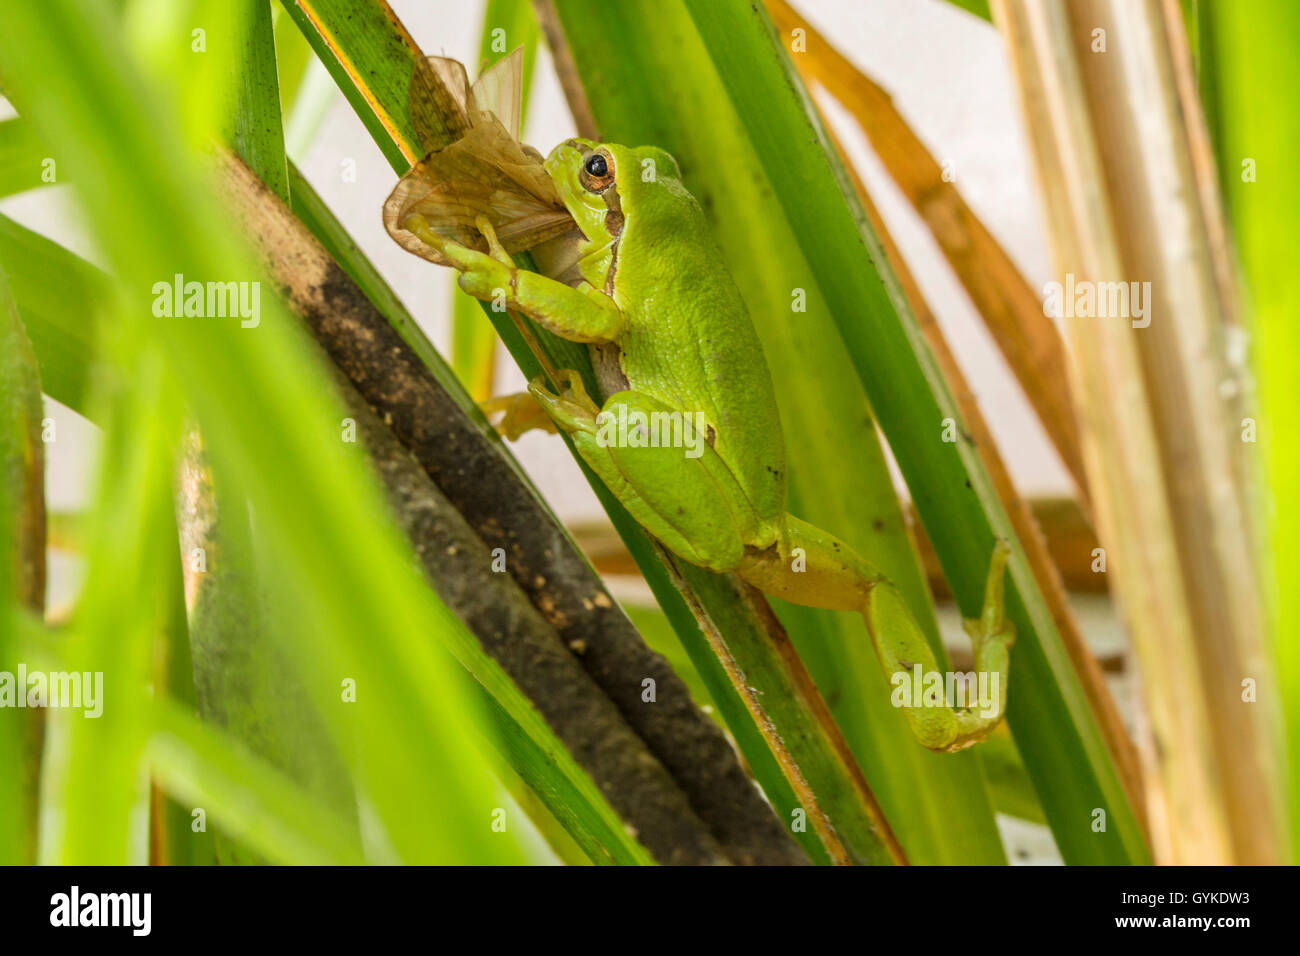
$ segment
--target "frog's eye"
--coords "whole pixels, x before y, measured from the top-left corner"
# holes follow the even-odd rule
[[[584,189],[598,193],[603,192],[615,181],[612,158],[602,150],[593,153],[584,160],[579,175],[579,180]]]

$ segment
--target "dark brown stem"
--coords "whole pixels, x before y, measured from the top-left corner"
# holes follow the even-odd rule
[[[225,172],[230,194],[290,307],[302,317],[324,350],[488,550],[502,548],[510,576],[557,635],[560,644],[671,775],[731,861],[743,864],[792,864],[808,862],[738,762],[722,731],[695,706],[684,683],[660,656],[651,651],[494,436],[490,437],[426,368],[378,310],[291,213],[242,164],[229,159]],[[556,682],[529,690],[527,661],[515,661],[516,670],[500,661],[543,714],[552,706],[546,698],[563,690]],[[459,561],[441,571],[440,587],[462,589],[452,579],[471,580],[474,562]],[[552,727],[581,761],[585,744]],[[477,634],[491,654],[506,651],[509,643]],[[647,677],[655,681],[654,703],[642,699]],[[594,772],[597,783],[610,783]]]
[[[647,849],[663,864],[727,864],[726,856],[677,785],[561,641],[556,632],[509,575],[494,573],[491,552],[431,481],[429,476],[340,373],[339,387],[358,426],[358,432],[380,474],[399,522],[414,545],[433,588],[528,697]]]

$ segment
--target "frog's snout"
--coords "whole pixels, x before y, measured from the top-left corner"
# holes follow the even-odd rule
[[[562,142],[554,147],[543,163],[548,174],[555,178],[559,172],[568,169],[575,169],[579,164],[583,156],[596,148],[596,144],[592,141],[580,138],[572,138]]]

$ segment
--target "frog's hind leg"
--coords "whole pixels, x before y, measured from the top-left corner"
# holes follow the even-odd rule
[[[561,429],[569,434],[581,456],[641,525],[668,548],[692,564],[721,572],[731,571],[743,560],[746,535],[754,533],[756,522],[728,469],[687,416],[644,394],[627,390],[610,396],[601,410],[596,408],[573,373],[564,372],[568,380],[559,397],[547,390],[542,380],[534,380],[529,389]]]
[[[737,573],[760,590],[794,603],[835,610],[857,610],[863,615],[879,660],[894,686],[914,687],[914,666],[921,665],[921,689],[935,686],[930,675],[936,672],[946,690],[948,686],[934,653],[897,587],[841,540],[788,514],[786,541],[763,552],[750,552]],[[1010,646],[1014,643],[1014,628],[1003,615],[1003,574],[1010,546],[1000,541],[992,554],[981,618],[965,622],[974,650],[975,686],[963,679],[966,706],[950,707],[948,699],[913,701],[903,711],[920,743],[934,750],[956,751],[985,738],[1000,721],[1005,709]],[[979,688],[981,703],[971,700]]]

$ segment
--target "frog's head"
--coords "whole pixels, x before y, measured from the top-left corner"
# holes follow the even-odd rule
[[[670,154],[656,147],[631,148],[615,144],[602,144],[576,137],[556,146],[545,161],[545,166],[563,201],[587,239],[589,249],[607,248],[618,239],[629,219],[647,219],[666,201],[692,200],[681,185],[678,166]]]

